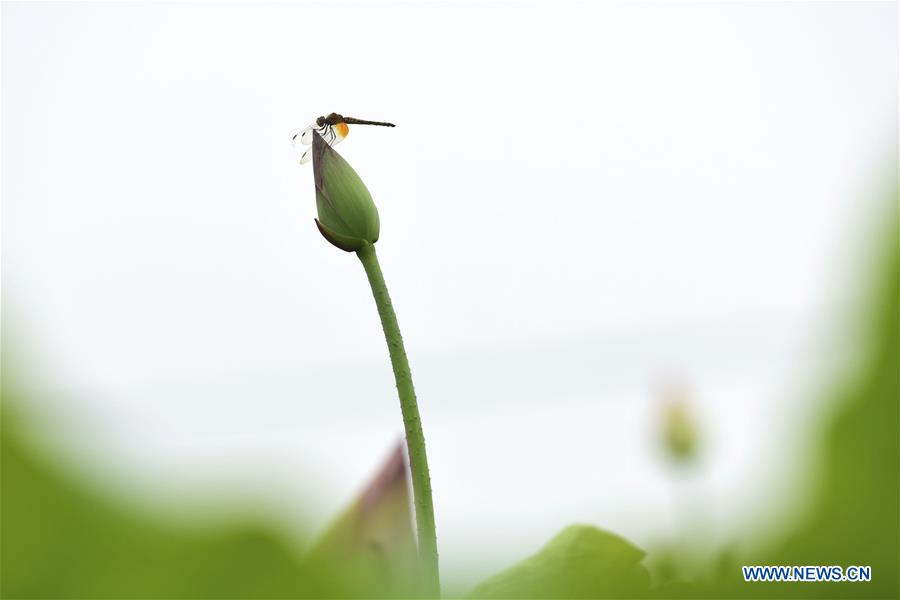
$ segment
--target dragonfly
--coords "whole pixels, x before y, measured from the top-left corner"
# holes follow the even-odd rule
[[[322,137],[330,146],[334,146],[345,138],[349,132],[349,125],[369,125],[389,127],[396,127],[392,123],[359,119],[351,117],[346,117],[336,113],[332,113],[326,116],[319,116],[315,122],[303,130],[295,134],[292,139],[292,144],[296,147],[298,142],[305,146],[310,146],[316,133]],[[300,159],[300,164],[304,164],[310,161],[312,157],[312,148],[307,148],[303,153]]]

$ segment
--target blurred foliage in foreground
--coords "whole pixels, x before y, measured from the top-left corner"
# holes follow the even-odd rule
[[[479,584],[472,593],[472,598],[585,598],[602,597],[618,598],[647,596],[650,588],[650,574],[640,562],[646,554],[619,536],[587,526],[573,525],[565,529],[536,554]]]
[[[215,527],[178,526],[140,514],[73,480],[34,450],[17,408],[28,403],[7,372],[2,381],[2,468],[0,472],[0,596],[7,598],[171,598],[407,597],[416,596],[415,559],[403,454],[396,452],[366,490],[304,555],[297,552],[282,534],[258,524],[237,522]],[[900,598],[900,435],[900,245],[895,196],[891,215],[893,230],[874,275],[875,283],[864,319],[864,360],[859,371],[832,391],[825,406],[836,408],[815,442],[820,475],[810,511],[793,530],[780,532],[764,549],[740,558],[724,553],[692,581],[649,580],[642,551],[617,536],[586,526],[569,527],[537,553],[477,586],[472,595],[480,598],[619,597]],[[743,583],[739,565],[872,565],[871,583]]]
[[[900,197],[895,193],[890,204],[889,235],[876,241],[883,244],[868,275],[872,278],[867,304],[857,324],[863,359],[856,373],[831,388],[830,397],[822,398],[822,406],[833,411],[815,440],[814,457],[820,464],[810,465],[817,473],[811,508],[795,529],[784,531],[765,548],[747,556],[733,557],[723,554],[715,571],[711,568],[705,584],[676,587],[681,597],[849,598],[900,598],[900,217]],[[744,583],[740,569],[741,564],[772,565],[866,565],[872,568],[871,583]]]
[[[79,485],[38,458],[21,437],[22,426],[13,406],[25,402],[9,389],[9,378],[4,376],[2,428],[2,556],[2,597],[9,598],[209,597],[255,596],[278,597],[292,595],[302,577],[299,563],[289,547],[276,536],[250,524],[236,523],[216,530],[192,531],[147,518]]]
[[[872,582],[864,584],[766,584],[769,594],[781,597],[856,597],[900,598],[900,237],[896,196],[891,215],[893,233],[887,243],[864,324],[865,356],[861,370],[836,390],[833,404],[838,411],[822,433],[821,445],[815,452],[822,462],[817,501],[807,523],[795,532],[789,532],[781,546],[758,560],[768,560],[768,564],[872,565]]]
[[[16,398],[4,381],[2,428],[2,500],[0,507],[0,596],[7,598],[277,598],[372,595],[395,596],[413,593],[415,557],[414,541],[409,516],[403,453],[395,453],[384,469],[311,550],[302,557],[283,535],[259,523],[237,521],[216,526],[180,526],[143,515],[84,487],[39,458],[21,436],[22,427],[12,407],[23,401]]]

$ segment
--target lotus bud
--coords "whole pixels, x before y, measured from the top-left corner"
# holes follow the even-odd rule
[[[668,455],[675,460],[682,463],[688,463],[694,460],[698,454],[700,433],[688,400],[688,393],[684,389],[677,387],[672,387],[664,392],[664,402],[662,420],[662,438],[663,446]]]
[[[312,154],[318,218],[315,221],[321,234],[333,245],[348,252],[354,252],[369,244],[373,244],[378,240],[380,227],[377,209],[368,190],[356,172],[318,133],[313,133]]]

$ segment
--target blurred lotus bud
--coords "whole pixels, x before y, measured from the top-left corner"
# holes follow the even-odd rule
[[[365,597],[406,598],[420,596],[416,538],[412,528],[412,518],[407,480],[407,460],[404,452],[405,442],[398,442],[394,450],[362,493],[326,530],[307,552],[305,563],[310,571],[317,574],[326,587],[314,596],[353,598]]]
[[[331,243],[342,250],[353,252],[378,240],[380,227],[378,213],[369,191],[353,168],[327,143],[318,134],[314,132],[312,147],[312,153],[318,217],[316,223],[322,235]]]
[[[679,462],[685,463],[693,461],[698,453],[699,439],[699,431],[689,404],[686,390],[681,387],[669,386],[663,393],[662,440],[664,449],[669,456]]]

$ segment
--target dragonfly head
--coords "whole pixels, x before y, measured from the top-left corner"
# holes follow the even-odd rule
[[[316,121],[320,127],[326,124],[333,126],[344,122],[344,117],[341,115],[333,112],[325,117],[321,117]]]

